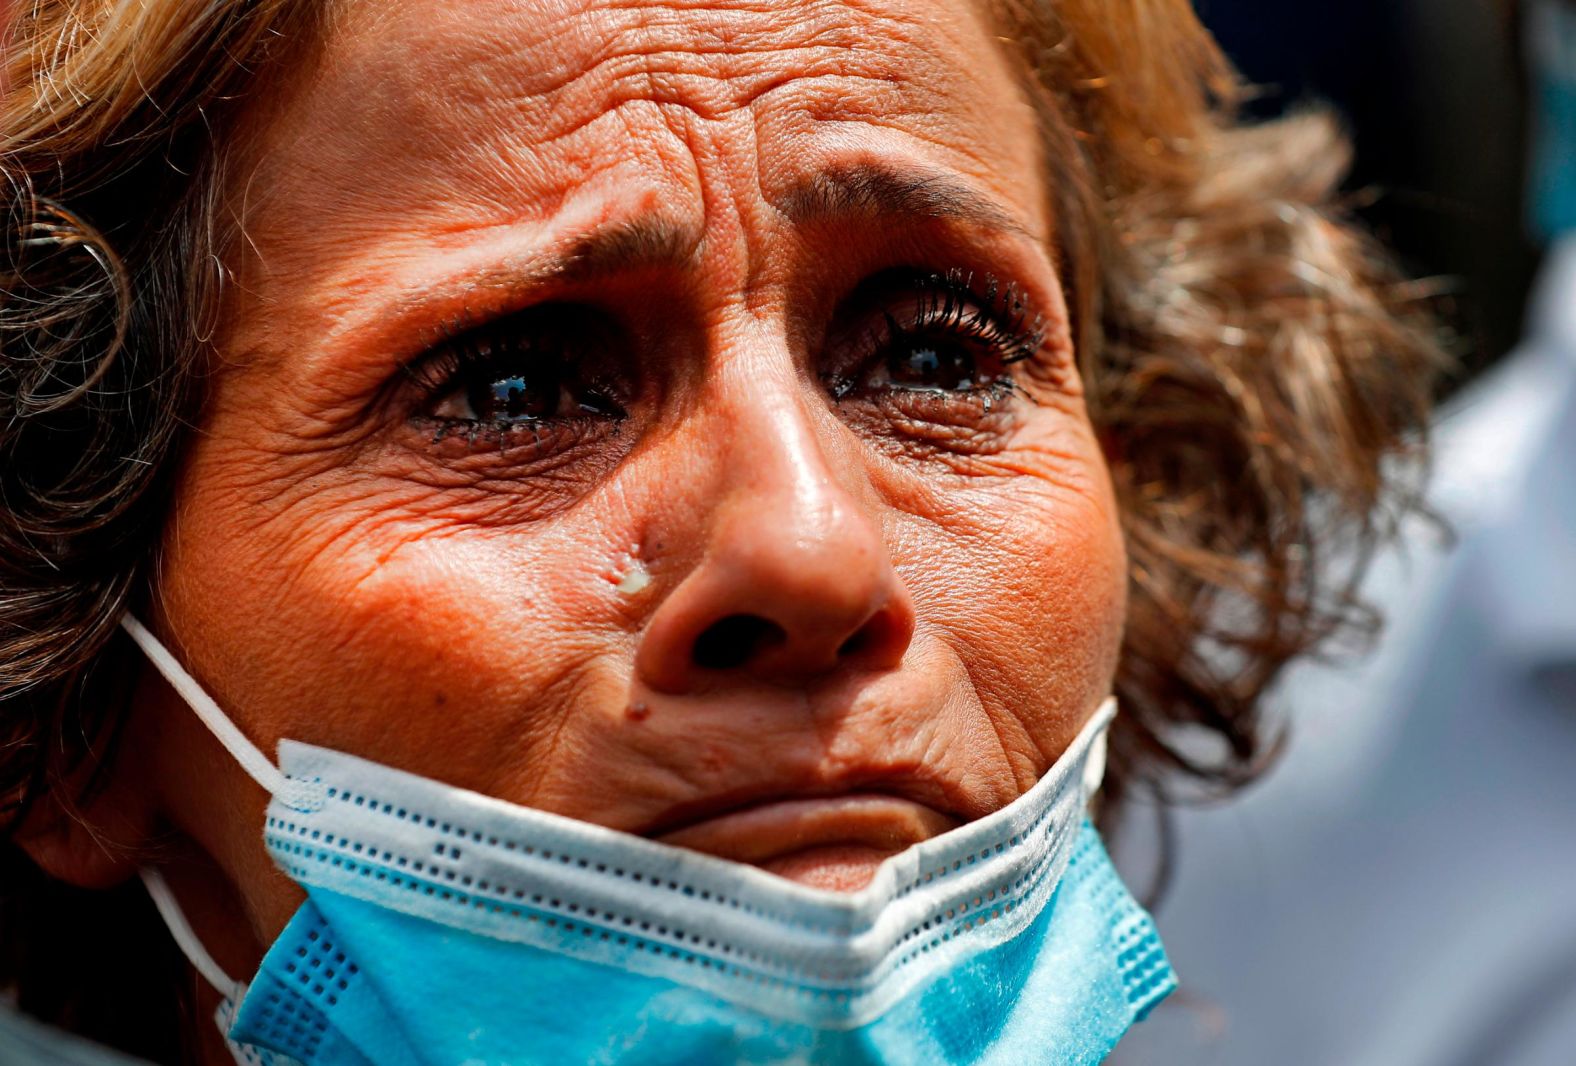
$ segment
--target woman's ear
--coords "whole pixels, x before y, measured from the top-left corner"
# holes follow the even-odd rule
[[[129,787],[126,774],[109,771],[107,779],[93,783],[91,757],[74,771],[58,780],[28,807],[12,837],[37,866],[51,877],[82,888],[106,888],[130,878],[147,859],[158,825],[153,807],[144,790]]]

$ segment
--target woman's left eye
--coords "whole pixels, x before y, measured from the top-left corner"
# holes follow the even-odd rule
[[[973,276],[956,271],[941,275],[901,271],[879,277],[861,288],[852,303],[852,320],[867,323],[848,332],[837,346],[852,352],[840,355],[827,380],[835,399],[898,393],[977,394],[1011,388],[1011,364],[1035,355],[1043,344],[1043,331],[1039,319],[1031,316],[1019,290],[987,278],[977,284]]]
[[[977,388],[1000,373],[983,373],[981,362],[1000,362],[972,349],[970,343],[959,338],[939,335],[895,338],[889,343],[887,358],[867,375],[864,382],[867,387],[954,391]],[[1000,367],[990,367],[999,372]]]

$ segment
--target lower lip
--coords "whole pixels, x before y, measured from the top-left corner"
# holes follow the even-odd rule
[[[662,835],[658,841],[761,867],[802,884],[839,891],[853,891],[864,886],[884,859],[958,826],[961,822],[921,804],[889,796],[872,794],[779,801],[733,812]]]

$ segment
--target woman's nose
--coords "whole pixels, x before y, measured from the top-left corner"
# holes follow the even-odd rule
[[[854,490],[840,482],[806,415],[788,403],[764,420],[759,409],[716,458],[723,482],[710,515],[699,563],[656,610],[637,650],[636,668],[643,681],[657,691],[677,694],[736,681],[759,680],[791,685],[843,670],[880,670],[895,667],[906,652],[914,627],[913,603],[894,569],[878,519]]]

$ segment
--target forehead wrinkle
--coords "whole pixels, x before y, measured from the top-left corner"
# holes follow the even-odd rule
[[[498,72],[493,83],[541,99],[574,95],[601,100],[642,99],[679,103],[711,118],[746,105],[791,72],[794,78],[824,74],[862,75],[881,82],[902,74],[906,67],[890,50],[871,46],[882,41],[916,52],[900,13],[865,5],[829,0],[784,4],[620,0],[584,6],[596,19],[562,18],[556,23],[524,3],[508,26],[529,26],[546,61],[519,65],[507,33],[499,34],[491,54],[476,55],[475,62]],[[554,106],[543,117],[552,118],[563,109]],[[909,54],[910,64],[923,54]]]
[[[402,146],[401,170],[427,165],[450,167],[462,152],[491,161],[571,136],[626,103],[685,108],[707,119],[724,116],[782,88],[824,79],[824,95],[846,98],[861,93],[893,99],[903,87],[924,86],[927,94],[956,75],[932,50],[919,46],[912,14],[875,3],[774,4],[558,0],[517,0],[493,5],[492,18],[481,24],[465,6],[422,20],[419,38],[393,17],[360,16],[354,26],[365,39],[330,48],[323,88],[334,95],[330,107],[310,109],[318,132],[306,164],[310,166],[323,143],[334,145],[349,131],[383,133]],[[495,196],[517,178],[506,166],[497,176]],[[351,5],[357,13],[376,10],[384,0]],[[405,62],[410,57],[445,56],[444,62]],[[346,158],[345,164],[365,166],[365,160]]]
[[[391,253],[390,219],[406,232],[443,234],[539,221],[541,209],[585,186],[587,169],[658,174],[669,200],[694,192],[681,167],[692,147],[681,138],[630,137],[615,150],[602,140],[561,135],[560,126],[627,114],[608,87],[582,85],[566,99],[561,74],[620,50],[621,24],[609,35],[579,20],[543,18],[535,0],[499,3],[498,17],[484,33],[496,54],[478,54],[474,8],[453,4],[450,19],[382,34],[375,19],[370,41],[352,41],[350,62],[331,62],[275,145],[277,171],[261,186],[299,195],[275,203],[269,219],[300,219],[303,201],[326,222],[323,241],[272,241],[288,275],[333,281],[349,266],[346,232]],[[819,175],[778,207],[806,218],[927,216],[971,221],[995,230],[1024,230],[979,187],[997,189],[1001,161],[967,136],[984,130],[988,94],[919,34],[929,20],[906,21],[901,6],[858,0],[809,6],[822,17],[804,40],[789,32],[790,50],[760,73],[774,79],[731,98],[780,131],[770,139],[804,164],[805,151],[783,139],[826,127],[829,147],[841,141],[844,122],[885,128],[949,164],[882,175],[870,168],[840,167]],[[642,262],[670,264],[699,254],[702,235],[643,219],[638,227],[611,230],[588,242],[571,236],[540,249],[523,248],[444,287],[492,297],[554,280],[593,277]],[[777,44],[765,24],[719,27],[706,59],[756,69],[749,45]],[[882,22],[886,47],[843,48],[833,64],[826,35],[843,32],[844,14],[862,28]],[[680,90],[715,88],[719,71],[700,69],[662,87],[695,114],[706,110]],[[693,0],[667,5],[614,0],[626,17],[653,8],[674,35]],[[638,100],[653,125],[664,113],[648,76]],[[419,42],[423,55],[445,57],[437,66],[406,63],[406,47]],[[412,286],[384,306],[428,302]],[[849,93],[850,79],[883,87],[873,97]],[[378,1],[353,5],[358,11],[376,10]],[[393,103],[390,85],[404,87]]]
[[[393,16],[377,17],[380,2],[351,4],[358,15],[352,40],[330,48],[322,84],[327,104],[304,108],[310,151],[287,150],[265,187],[295,188],[314,180],[337,192],[331,202],[338,210],[373,215],[420,187],[442,182],[444,210],[480,219],[519,204],[522,185],[543,193],[559,171],[583,164],[576,134],[631,105],[659,110],[682,107],[704,118],[770,102],[774,109],[811,117],[861,101],[847,117],[871,120],[945,111],[940,98],[962,75],[918,39],[925,22],[900,6],[874,2],[810,3],[779,25],[782,9],[769,3],[722,3],[561,0],[508,0],[494,5],[480,28],[470,5],[440,5],[439,17],[422,19],[419,37]],[[443,62],[406,62],[414,48],[418,55],[447,57]],[[399,145],[399,155],[376,154],[386,141]],[[470,180],[456,184],[452,175],[463,164]],[[593,12],[610,20],[609,25],[575,16]],[[346,172],[357,177],[348,188],[341,179]]]

